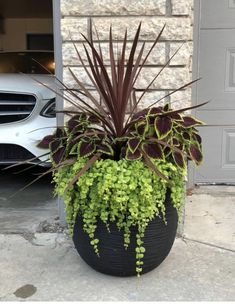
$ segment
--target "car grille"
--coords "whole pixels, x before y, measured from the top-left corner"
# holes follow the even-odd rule
[[[30,115],[34,108],[36,103],[36,99],[35,96],[26,94],[4,93],[0,93],[0,124],[14,122],[22,120],[26,118]]]
[[[0,162],[5,162],[10,161],[10,162],[26,160],[31,159],[35,157],[34,155],[24,148],[20,146],[12,144],[0,144]]]

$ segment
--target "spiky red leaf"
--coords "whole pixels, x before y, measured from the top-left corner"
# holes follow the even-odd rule
[[[171,182],[160,170],[159,171],[157,167],[151,160],[147,155],[145,152],[144,155],[143,154],[145,164],[157,175],[168,182],[170,185],[171,183]]]
[[[101,154],[102,153],[96,153],[98,154],[93,155],[84,166],[78,173],[69,183],[66,189],[64,190],[66,191],[72,186],[73,186],[76,181],[79,180],[80,177],[88,170],[89,170],[90,167],[100,158]]]

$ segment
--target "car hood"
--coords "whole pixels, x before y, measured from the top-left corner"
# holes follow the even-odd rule
[[[53,89],[55,89],[55,77],[52,75],[33,75],[11,74],[0,74],[0,92],[6,92],[23,93],[37,95],[39,99],[40,98],[45,99],[50,99],[55,97],[55,93],[41,84],[36,81],[37,80],[41,82],[49,87]]]

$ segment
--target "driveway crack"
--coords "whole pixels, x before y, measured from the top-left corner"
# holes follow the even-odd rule
[[[189,238],[183,236],[182,239],[184,241],[189,241],[197,243],[211,247],[219,249],[226,251],[228,251],[234,253],[235,253],[235,250],[231,249],[216,245],[210,243],[197,240]]]

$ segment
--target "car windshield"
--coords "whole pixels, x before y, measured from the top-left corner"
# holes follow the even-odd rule
[[[54,52],[32,52],[25,52],[0,52],[0,73],[15,73],[38,74],[49,74],[48,69],[52,73],[54,73]],[[46,69],[42,68],[45,67]]]

